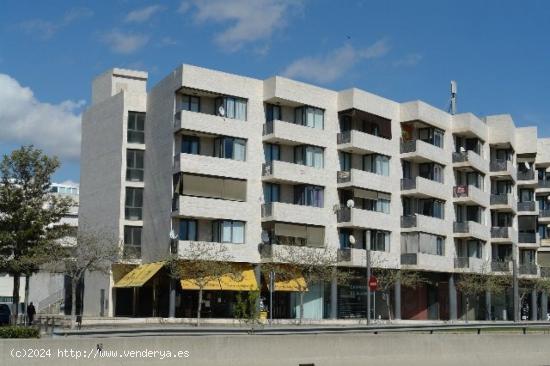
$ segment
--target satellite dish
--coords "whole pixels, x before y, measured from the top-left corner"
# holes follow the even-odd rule
[[[354,207],[354,203],[353,199],[349,199],[348,201],[347,199],[346,205],[349,209],[350,207],[350,209]]]
[[[264,244],[267,244],[269,241],[269,233],[265,230],[264,229],[261,233],[261,239]]]
[[[547,195],[547,200],[550,201],[550,194],[548,197]]]
[[[524,165],[527,170],[530,170],[530,166],[529,162],[524,162]]]
[[[170,239],[174,240],[178,239],[178,234],[172,229],[169,234]]]
[[[467,152],[466,151],[466,150],[462,145],[460,148],[460,152],[463,153]]]
[[[354,236],[352,235],[349,236],[349,241],[352,246],[356,243],[356,240]]]
[[[220,116],[224,117],[225,115],[225,111],[224,107],[220,105],[218,109],[218,112]]]

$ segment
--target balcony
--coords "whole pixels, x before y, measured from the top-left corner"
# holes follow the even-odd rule
[[[401,190],[402,195],[413,196],[421,198],[428,198],[432,197],[441,199],[442,200],[447,200],[450,193],[449,191],[449,187],[442,183],[418,176],[415,178],[406,178],[401,180]]]
[[[379,212],[360,209],[343,207],[336,211],[338,227],[359,228],[369,228],[390,231],[394,229],[397,223],[392,222],[396,219],[392,215]]]
[[[491,241],[495,243],[504,243],[517,242],[518,236],[517,231],[510,227],[491,227]]]
[[[173,209],[172,216],[179,217],[190,217],[202,219],[222,219],[246,221],[251,221],[251,216],[255,216],[253,211],[252,213],[247,202],[235,201],[221,199],[187,196],[178,196],[173,202]]]
[[[513,165],[511,161],[502,159],[495,159],[490,162],[490,176],[507,176],[516,182],[517,178],[517,168]]]
[[[539,214],[537,202],[533,201],[527,201],[523,202],[518,202],[517,204],[517,208],[518,214],[529,215],[537,215]]]
[[[536,264],[534,263],[530,263],[526,264],[520,264],[518,267],[518,271],[520,275],[537,275],[538,273],[538,269]]]
[[[326,186],[328,179],[327,173],[324,169],[320,169],[298,164],[282,161],[271,161],[273,162],[263,164],[262,171],[262,180],[266,182],[300,184],[308,184]]]
[[[478,188],[472,185],[459,185],[453,187],[453,195],[455,203],[463,203],[469,205],[478,205],[484,207],[488,207],[490,200],[490,195]]]
[[[491,261],[491,271],[494,272],[511,272],[511,270],[512,264],[510,260],[500,259],[495,260]]]
[[[550,193],[550,180],[546,181],[539,180],[536,187],[536,192],[539,193]]]
[[[250,178],[249,170],[245,161],[235,160],[202,155],[181,153],[176,155],[174,158],[174,173],[182,172],[196,174],[218,176],[231,178],[244,179]]]
[[[419,163],[428,162],[435,162],[439,163],[443,165],[448,165],[450,162],[450,160],[444,152],[442,148],[420,140],[412,140],[410,141],[402,141],[400,146],[401,158]]]
[[[204,113],[181,110],[175,114],[174,123],[175,132],[179,131],[183,129],[211,134],[236,137],[249,139],[255,133],[254,129],[250,128],[250,124],[245,121],[228,118]]]
[[[537,245],[539,241],[538,236],[536,232],[519,232],[518,235],[518,243],[521,244],[533,245]]]
[[[545,267],[541,267],[540,269],[540,273],[541,277],[548,278],[550,278],[550,268]]]
[[[490,199],[490,208],[495,210],[508,211],[517,212],[517,201],[515,197],[511,194],[491,194]]]
[[[449,229],[446,224],[445,220],[433,217],[423,215],[419,214],[409,215],[401,216],[401,223],[402,232],[418,231],[436,234],[441,235],[447,235]]]
[[[278,202],[274,202],[262,205],[261,214],[263,222],[271,221],[275,221],[300,224],[319,225],[326,226],[328,217],[327,211],[322,208],[302,205]]]
[[[375,153],[385,155],[393,155],[392,140],[381,137],[356,130],[341,132],[337,136],[338,149],[341,150],[352,153],[365,154]]]
[[[539,223],[548,224],[550,224],[550,209],[546,209],[544,210],[540,210],[538,219]]]
[[[454,268],[456,269],[460,269],[469,268],[469,257],[456,257],[458,258],[454,258]]]
[[[418,252],[419,253],[405,253],[401,254],[400,261],[402,266],[415,266],[417,268],[436,271],[445,272],[451,271],[454,266],[453,259],[448,257]]]
[[[342,188],[353,187],[366,189],[389,193],[393,192],[390,184],[388,184],[389,177],[369,172],[356,169],[352,169],[349,171],[337,171],[337,178],[338,188]]]
[[[271,121],[267,121],[263,127],[263,141],[271,143],[280,143],[286,145],[299,145],[303,144],[326,147],[327,143],[329,140],[329,133],[322,129],[314,128],[279,120],[275,120]]]
[[[534,170],[520,171],[518,169],[517,174],[518,185],[536,187],[538,184],[538,176],[537,178]]]
[[[469,169],[472,168],[484,173],[487,173],[489,170],[489,162],[472,150],[469,150],[464,152],[453,152],[452,157],[453,167],[458,169],[465,168]]]
[[[479,239],[484,241],[488,241],[490,237],[490,228],[474,221],[468,221],[464,222],[453,222],[453,232],[455,237],[460,238],[468,238],[470,237]]]

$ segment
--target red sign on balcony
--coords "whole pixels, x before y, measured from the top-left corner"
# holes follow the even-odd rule
[[[454,186],[454,197],[467,197],[468,195],[468,187],[469,186],[465,185]]]

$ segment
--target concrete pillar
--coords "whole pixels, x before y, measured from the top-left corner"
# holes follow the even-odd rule
[[[397,321],[401,319],[401,283],[400,278],[397,278],[397,279],[394,285],[394,317]]]
[[[546,291],[542,291],[541,294],[541,320],[545,321],[546,319],[547,321],[548,305],[548,295]]]
[[[176,298],[176,280],[171,278],[169,284],[170,284],[169,301],[169,318],[175,318]]]
[[[531,295],[531,312],[530,316],[531,320],[537,320],[538,309],[537,304],[537,299],[538,293],[536,289],[533,289]]]
[[[455,283],[454,274],[451,273],[449,276],[449,312],[450,320],[457,320],[457,295]]]
[[[485,305],[486,309],[485,320],[493,320],[492,317],[493,316],[491,310],[492,302],[491,293],[490,291],[486,291],[485,294]]]
[[[331,288],[330,297],[331,295],[330,302],[331,306],[330,311],[330,318],[333,319],[337,319],[337,293],[338,289],[337,276],[337,267],[333,268],[333,274],[331,280]]]

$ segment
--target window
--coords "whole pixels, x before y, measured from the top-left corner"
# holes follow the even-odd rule
[[[444,135],[444,131],[443,131],[439,129],[430,127],[431,128],[421,128],[418,130],[419,134],[419,139],[423,141],[431,144],[438,147],[443,148]]]
[[[519,202],[528,202],[533,201],[534,191],[531,189],[519,189]]]
[[[390,157],[384,155],[376,154],[371,154],[363,156],[363,170],[380,175],[389,176],[389,165]]]
[[[224,117],[246,121],[247,117],[247,102],[245,99],[230,97],[221,97],[215,99],[215,113],[220,116],[220,107],[224,108],[225,113]]]
[[[351,169],[351,154],[349,153],[343,152],[339,152],[340,171],[350,171]]]
[[[142,227],[136,226],[124,226],[124,245],[137,246],[141,246],[142,238]]]
[[[267,204],[274,202],[280,202],[280,185],[271,183],[266,183],[263,188],[264,194],[264,202]]]
[[[376,251],[387,251],[389,250],[390,240],[390,232],[386,231],[378,230],[371,230],[370,233],[371,234],[370,241],[371,239],[370,245],[370,249]]]
[[[143,195],[143,190],[144,189],[140,188],[126,187],[125,208],[125,216],[126,220],[142,220]]]
[[[300,107],[295,109],[295,123],[301,125],[314,128],[320,129],[324,129],[324,111],[321,109],[307,106],[305,107]]]
[[[419,209],[418,213],[423,215],[442,219],[444,218],[444,214],[445,202],[443,201],[432,199],[419,199],[418,201]]]
[[[419,176],[424,178],[443,183],[444,172],[444,168],[442,165],[434,163],[422,163],[418,165],[419,171]]]
[[[240,244],[244,243],[244,231],[245,223],[241,221],[222,220],[213,222],[213,241],[215,242]]]
[[[244,161],[246,160],[246,140],[230,137],[215,138],[214,149],[214,156],[216,157]]]
[[[182,97],[182,102],[181,109],[184,110],[195,112],[200,112],[200,98],[196,96],[184,95]]]
[[[281,120],[282,120],[281,108],[279,105],[267,104],[266,105],[266,121]]]
[[[480,241],[476,240],[468,240],[467,243],[468,257],[478,258],[482,258],[482,246]]]
[[[144,133],[145,113],[139,112],[134,112],[130,111],[128,114],[127,139],[127,143],[137,143],[144,144]]]
[[[324,161],[323,148],[312,146],[296,146],[294,152],[294,163],[304,165],[320,169],[322,169],[324,165]]]
[[[126,181],[132,181],[143,182],[144,176],[144,150],[127,150],[127,160]]]
[[[436,255],[443,256],[444,254],[444,246],[445,240],[443,237],[439,236],[437,236],[436,239]]]
[[[264,152],[265,162],[268,163],[274,160],[280,160],[280,146],[275,144],[265,143],[264,146]]]
[[[474,186],[477,188],[481,190],[483,190],[484,186],[484,177],[482,174],[475,172],[469,172],[466,174],[467,184],[470,185]]]
[[[294,203],[298,205],[302,205],[316,207],[323,207],[323,198],[324,188],[319,186],[299,185],[294,187],[294,196],[295,198]]]
[[[352,247],[351,243],[350,242],[350,237],[352,234],[350,230],[348,229],[340,229],[339,232],[339,239],[340,249],[346,249]]]
[[[183,137],[182,135],[181,147],[181,151],[182,153],[193,154],[197,155],[200,154],[200,141],[199,137],[195,136],[190,136],[184,135]]]
[[[197,239],[197,222],[196,220],[188,219],[183,219],[179,221],[179,234],[178,236],[179,240],[194,241],[198,240]]]

